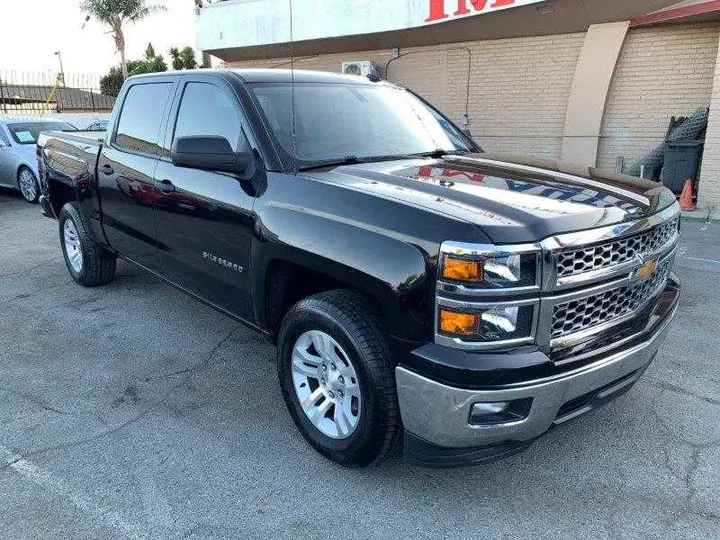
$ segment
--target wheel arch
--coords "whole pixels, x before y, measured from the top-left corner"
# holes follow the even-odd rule
[[[362,252],[347,251],[344,257],[331,258],[324,255],[319,245],[316,252],[310,252],[287,246],[274,245],[266,248],[265,253],[253,255],[252,292],[256,319],[261,327],[267,330],[275,341],[280,324],[287,310],[298,301],[317,293],[334,289],[347,289],[360,292],[368,299],[383,319],[383,324],[388,335],[410,341],[420,341],[428,336],[431,328],[429,317],[431,306],[426,305],[429,297],[426,263],[420,252],[411,246],[398,247],[392,252],[378,244],[378,253],[383,253],[385,257],[394,259],[394,264],[381,264],[369,267],[369,260],[362,261]]]
[[[77,192],[73,186],[48,176],[47,181],[47,186],[50,204],[51,204],[56,216],[59,216],[61,211],[65,204],[72,202],[78,202],[79,200]]]

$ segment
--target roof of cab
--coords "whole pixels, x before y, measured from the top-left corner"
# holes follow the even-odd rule
[[[354,75],[349,75],[329,72],[305,70],[275,69],[233,69],[228,70],[236,74],[247,83],[278,82],[317,83],[358,84],[369,85],[378,84],[366,77]]]
[[[205,74],[215,74],[224,77],[236,77],[247,83],[272,83],[285,82],[306,83],[325,83],[370,85],[379,84],[366,77],[360,76],[318,71],[281,69],[230,69],[208,69],[196,70]],[[186,75],[189,71],[179,71],[175,72],[165,72],[133,76],[131,79],[158,77],[179,76]]]

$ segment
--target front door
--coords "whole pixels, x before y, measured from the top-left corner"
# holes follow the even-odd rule
[[[103,229],[111,246],[121,254],[151,270],[160,271],[160,263],[157,247],[154,206],[158,191],[153,184],[154,172],[162,152],[159,141],[172,97],[173,81],[157,82],[139,82],[129,87],[124,99],[116,128],[110,142],[103,147],[98,163],[97,177],[102,209]]]
[[[0,124],[0,186],[5,186],[16,187],[16,180],[15,176],[16,160],[12,158],[12,152],[9,139],[4,131],[4,127]]]
[[[252,212],[254,200],[251,187],[231,174],[177,167],[168,159],[161,158],[155,171],[155,183],[162,192],[155,203],[160,256],[165,276],[184,288],[199,295],[214,304],[246,320],[251,320],[249,257],[254,221]],[[236,151],[250,151],[250,145],[244,131],[239,102],[229,85],[211,76],[194,75],[184,77],[179,99],[173,108],[177,111],[176,124],[168,130],[168,147],[176,137],[190,136],[221,136],[226,138]]]

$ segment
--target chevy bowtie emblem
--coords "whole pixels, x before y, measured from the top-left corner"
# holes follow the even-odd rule
[[[635,273],[636,277],[644,281],[649,279],[654,273],[657,268],[657,260],[648,260],[639,267]]]

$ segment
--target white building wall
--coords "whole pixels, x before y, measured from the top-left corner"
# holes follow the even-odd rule
[[[208,51],[223,49],[255,46],[394,31],[425,26],[459,18],[478,16],[488,13],[539,3],[548,0],[487,0],[477,10],[471,0],[312,0],[293,0],[292,5],[292,16],[288,2],[277,0],[231,0],[224,2],[209,4],[201,9],[197,27],[198,49]]]

